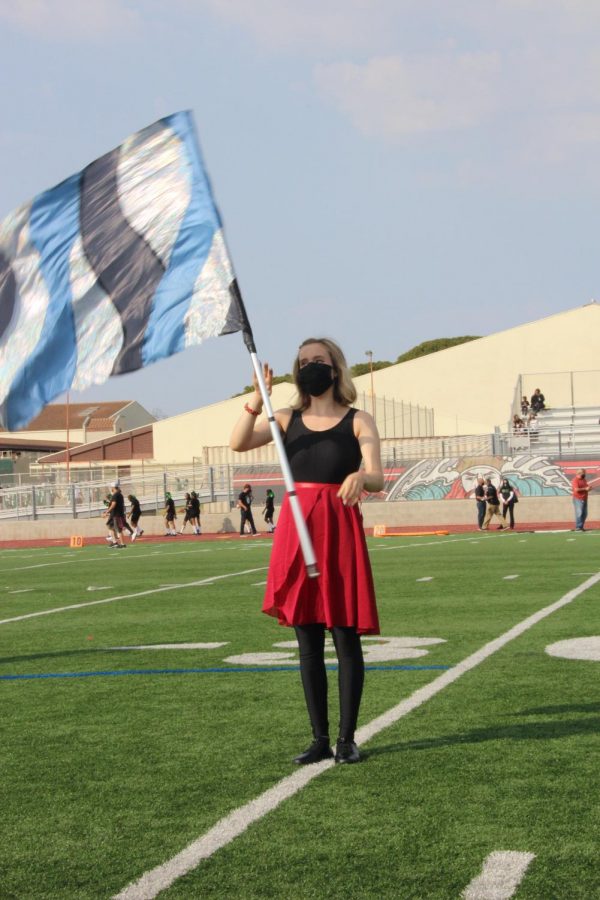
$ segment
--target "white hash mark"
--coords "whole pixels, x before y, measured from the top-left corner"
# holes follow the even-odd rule
[[[467,887],[463,892],[462,897],[466,900],[509,900],[514,894],[523,878],[528,867],[535,858],[535,854],[531,853],[512,851],[497,851],[492,853],[485,859],[481,872]]]

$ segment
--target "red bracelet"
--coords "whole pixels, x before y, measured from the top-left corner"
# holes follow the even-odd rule
[[[251,407],[250,407],[248,403],[245,403],[243,409],[252,415],[256,417],[260,415],[260,411],[255,410]]]

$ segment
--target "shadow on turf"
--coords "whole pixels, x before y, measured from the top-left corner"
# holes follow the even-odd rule
[[[560,714],[578,712],[600,712],[600,701],[595,703],[579,704],[568,704],[557,706],[538,707],[517,712],[511,713],[512,717],[524,715],[545,715]]]
[[[435,749],[441,747],[465,744],[475,744],[499,740],[512,740],[516,741],[557,739],[579,735],[592,734],[597,735],[600,731],[600,717],[596,717],[558,722],[542,722],[485,729],[477,729],[459,734],[443,735],[435,738],[397,743],[360,752],[366,758],[390,753]],[[595,706],[597,710],[599,705],[591,704]],[[572,712],[573,708],[567,708]]]
[[[66,651],[59,651],[47,653],[40,653],[0,658],[0,665],[4,663],[11,663],[34,660],[45,659],[53,659],[84,655],[90,655],[102,653],[119,653],[123,654],[123,651],[109,648],[95,648],[91,647],[89,648]]]

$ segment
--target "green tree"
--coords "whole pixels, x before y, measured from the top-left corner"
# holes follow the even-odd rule
[[[461,336],[452,338],[440,338],[422,342],[398,357],[395,363],[400,363],[414,359],[474,340],[478,339],[480,336]]]
[[[365,363],[359,363],[350,367],[350,372],[353,378],[362,375],[370,373],[370,362]],[[390,366],[393,364],[388,361],[373,361],[373,371],[382,369]]]

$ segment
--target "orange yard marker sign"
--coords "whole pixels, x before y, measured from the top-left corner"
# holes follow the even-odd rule
[[[76,535],[70,536],[70,548],[78,549],[83,548],[84,544],[84,540],[82,536]]]
[[[401,536],[412,537],[420,536],[443,535],[447,535],[450,533],[446,530],[427,530],[421,531],[393,530],[385,525],[375,525],[373,529],[373,537],[397,537]]]

